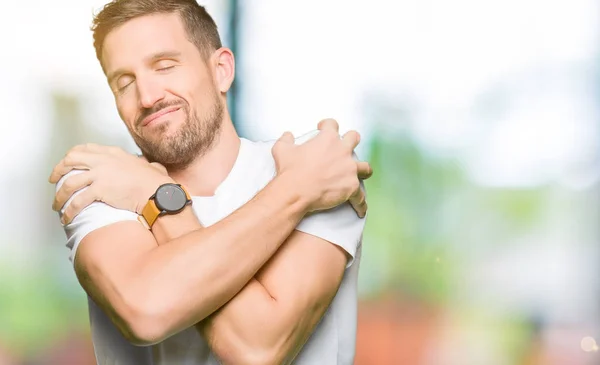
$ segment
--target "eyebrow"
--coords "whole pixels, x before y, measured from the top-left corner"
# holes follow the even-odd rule
[[[177,51],[162,51],[164,52],[160,52],[153,55],[148,58],[148,62],[152,63],[158,60],[168,58],[177,58],[181,56],[181,52]]]
[[[146,58],[146,63],[153,63],[159,60],[167,58],[177,58],[181,56],[181,52],[177,51],[163,51],[154,54]],[[118,77],[127,72],[125,68],[121,68],[114,71],[110,72],[107,76],[108,83],[110,84]]]

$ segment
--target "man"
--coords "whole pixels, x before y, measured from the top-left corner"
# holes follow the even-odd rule
[[[339,138],[337,122],[328,119],[319,124],[320,132],[297,145],[289,132],[275,142],[252,142],[237,136],[226,107],[226,94],[235,76],[232,51],[222,47],[216,27],[209,15],[194,0],[114,0],[94,18],[94,46],[113,93],[121,117],[147,161],[113,147],[90,145],[74,147],[53,170],[49,181],[58,185],[53,208],[61,213],[77,277],[88,294],[93,343],[98,364],[282,364],[353,364],[356,329],[356,284],[366,203],[359,181],[372,175],[369,164],[355,160],[352,152],[359,142],[358,134],[352,131]]]

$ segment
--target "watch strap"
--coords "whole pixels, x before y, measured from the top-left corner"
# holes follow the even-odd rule
[[[146,221],[150,229],[152,227],[154,223],[161,213],[161,212],[156,205],[155,200],[154,202],[154,197],[150,198],[145,206],[142,211],[142,215]]]

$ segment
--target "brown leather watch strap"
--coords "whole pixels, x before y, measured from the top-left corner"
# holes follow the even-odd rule
[[[149,199],[142,211],[142,215],[146,221],[151,230],[152,226],[160,214],[161,213],[156,204],[154,200],[155,199]]]
[[[179,185],[182,189],[184,192],[186,196],[187,201],[191,201],[192,200],[190,195],[186,188],[183,185],[179,184]]]

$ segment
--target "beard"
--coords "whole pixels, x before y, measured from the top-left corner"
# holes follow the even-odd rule
[[[143,110],[136,124],[139,133],[132,133],[133,139],[149,162],[157,162],[164,166],[169,172],[180,171],[186,168],[196,159],[204,155],[212,147],[220,132],[224,111],[223,105],[215,93],[210,109],[201,117],[191,111],[188,103],[182,100],[158,103],[151,108]],[[169,123],[162,123],[151,131],[145,131],[141,125],[142,120],[148,115],[172,106],[180,106],[186,117],[182,125],[173,133],[169,135],[166,134],[169,128]],[[153,134],[147,136],[144,134]]]

